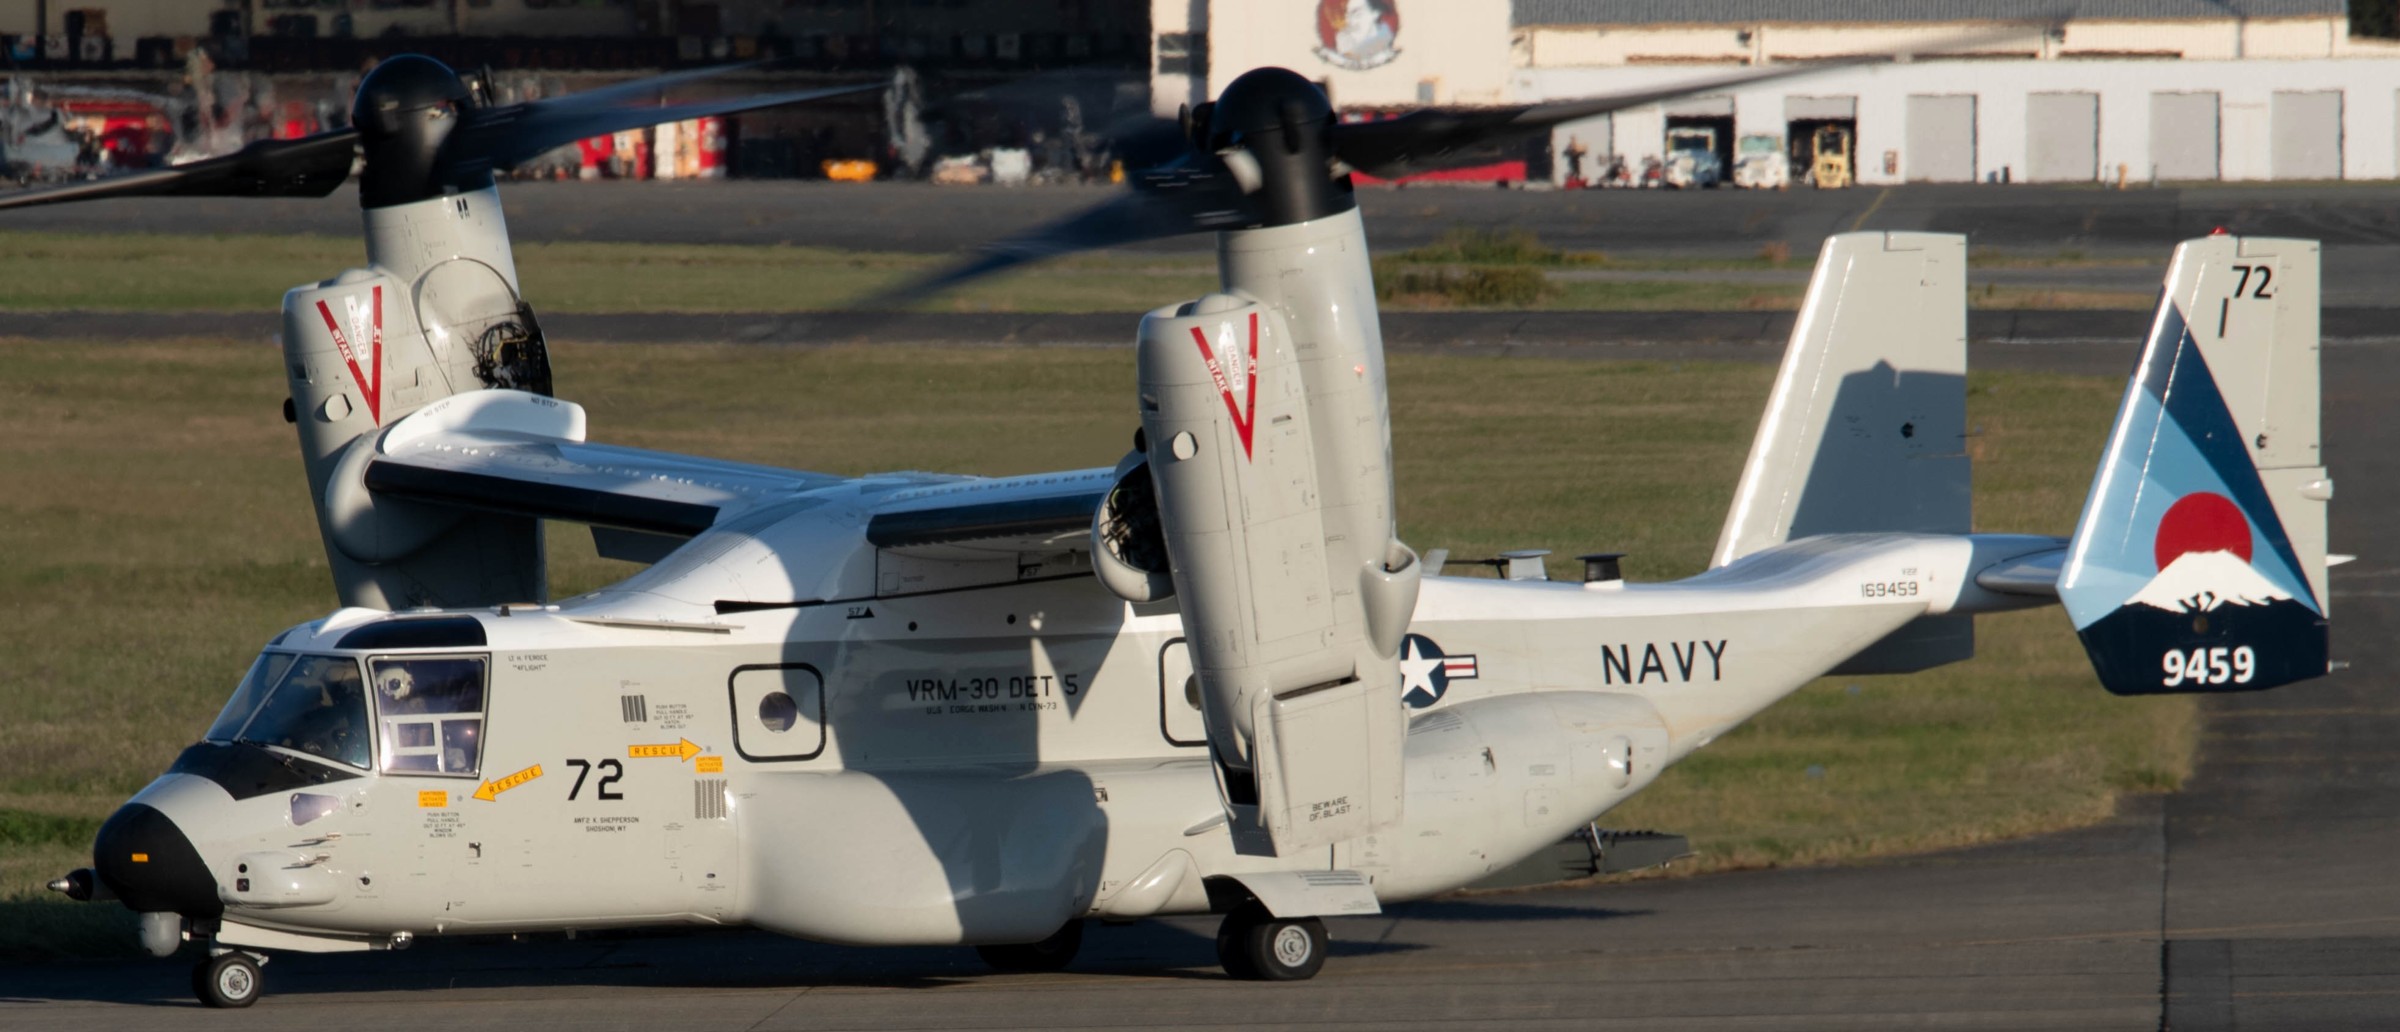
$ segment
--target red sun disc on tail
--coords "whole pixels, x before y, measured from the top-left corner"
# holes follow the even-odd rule
[[[2195,492],[2178,499],[2160,519],[2154,543],[2154,555],[2157,566],[2162,569],[2184,554],[2192,552],[2226,551],[2247,562],[2252,556],[2251,528],[2238,506],[2224,496],[2210,492]]]

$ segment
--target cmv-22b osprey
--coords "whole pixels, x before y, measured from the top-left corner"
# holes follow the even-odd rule
[[[2218,236],[2182,244],[2075,537],[1971,533],[1964,437],[1964,240],[1867,232],[1828,239],[1710,570],[1676,583],[1627,584],[1598,556],[1581,583],[1552,582],[1523,562],[1504,579],[1442,576],[1396,535],[1381,340],[1351,169],[1389,176],[1483,157],[1481,147],[1679,91],[1342,125],[1314,84],[1275,68],[1249,72],[1187,121],[1193,151],[1102,208],[1006,244],[935,286],[1060,250],[1217,230],[1223,289],[1143,317],[1126,405],[1135,448],[1112,467],[998,479],[911,473],[845,478],[588,443],[584,409],[548,396],[548,352],[518,286],[489,170],[575,135],[649,118],[578,98],[494,109],[434,61],[403,57],[377,68],[359,91],[368,266],[288,293],[283,338],[291,405],[342,609],[274,636],[200,741],[110,819],[64,892],[132,907],[154,953],[205,942],[194,988],[214,1006],[254,1001],[267,952],[395,949],[420,936],[678,924],[741,925],[843,944],[973,944],[1004,969],[1067,964],[1086,921],[1222,912],[1218,954],[1237,978],[1307,979],[1325,960],[1324,915],[1361,914],[1472,883],[1578,833],[1675,762],[1826,671],[1907,672],[1970,657],[1973,614],[2063,601],[2107,688],[2121,693],[2269,688],[2326,671],[2325,476],[2318,460],[2315,244]],[[347,173],[348,137],[273,144],[133,185],[156,192],[325,193]],[[589,524],[604,554],[650,564],[620,584],[546,604],[542,519]],[[1697,85],[1698,89],[1795,72],[1771,67]]]

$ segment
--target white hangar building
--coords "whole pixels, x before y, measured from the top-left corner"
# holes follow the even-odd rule
[[[2351,37],[2346,0],[2081,0],[2070,20],[2054,26],[2052,0],[1406,0],[1153,0],[1154,94],[1163,110],[1206,97],[1248,68],[1279,64],[1320,80],[1344,110],[1377,110],[1419,103],[1498,104],[1569,98],[1707,76],[1743,66],[1820,61],[1927,44],[1935,51],[1910,64],[1859,66],[1564,126],[1550,142],[1553,159],[1575,138],[1600,165],[1613,153],[1633,164],[1663,153],[1669,125],[1709,125],[1727,150],[1738,135],[1792,136],[1831,121],[1853,129],[1860,183],[2102,180],[2400,179],[2400,42]],[[1530,154],[1535,174],[1563,178],[1565,163]]]

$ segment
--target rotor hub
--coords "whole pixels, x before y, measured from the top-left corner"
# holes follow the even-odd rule
[[[1334,175],[1330,133],[1336,118],[1326,94],[1316,84],[1290,70],[1270,67],[1251,70],[1232,81],[1208,110],[1204,146],[1229,160],[1255,162],[1258,184],[1255,194],[1265,215],[1265,226],[1289,225],[1330,216],[1356,207],[1348,177]]]
[[[360,181],[362,207],[375,208],[427,199],[449,190],[466,191],[492,185],[489,165],[456,169],[440,160],[444,145],[461,122],[461,113],[473,105],[473,95],[463,78],[445,64],[428,56],[410,54],[393,57],[377,65],[362,79],[353,103],[352,120],[359,133],[365,159]]]

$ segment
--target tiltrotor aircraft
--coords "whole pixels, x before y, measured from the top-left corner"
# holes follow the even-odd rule
[[[1326,959],[1325,915],[1362,914],[1471,883],[1568,838],[1701,746],[1828,670],[1899,673],[1968,658],[1974,614],[2063,602],[2107,689],[2121,693],[2263,689],[2326,672],[2325,479],[2318,451],[2315,244],[2217,235],[2182,245],[2073,538],[1971,532],[1964,418],[1964,243],[1957,236],[1851,233],[1827,241],[1710,570],[1676,583],[1627,584],[1600,561],[1582,583],[1443,576],[1397,536],[1378,314],[1349,170],[1395,173],[1484,158],[1478,148],[1696,87],[1560,104],[1339,124],[1319,88],[1282,69],[1253,70],[1187,119],[1195,151],[1095,212],[1013,242],[943,283],[1044,253],[1194,230],[1218,230],[1223,289],[1143,316],[1125,409],[1136,444],[1115,466],[999,479],[914,473],[842,478],[589,443],[585,409],[549,395],[548,351],[518,289],[488,167],[539,149],[514,134],[599,108],[486,109],[432,61],[394,61],[367,79],[358,105],[369,265],[287,293],[283,341],[293,417],[342,609],[274,636],[212,726],[100,830],[91,867],[60,879],[62,891],[135,909],[153,953],[206,943],[194,988],[207,1004],[250,1004],[269,951],[380,951],[426,936],[684,924],[741,925],[845,944],[972,944],[1003,969],[1067,964],[1087,921],[1222,912],[1219,958],[1234,977],[1304,980]],[[347,138],[304,171],[309,142],[153,175],[160,189],[324,190],[349,168]],[[588,524],[603,553],[650,564],[620,584],[547,603],[542,519]]]

